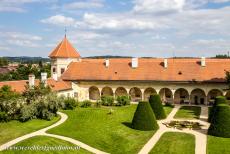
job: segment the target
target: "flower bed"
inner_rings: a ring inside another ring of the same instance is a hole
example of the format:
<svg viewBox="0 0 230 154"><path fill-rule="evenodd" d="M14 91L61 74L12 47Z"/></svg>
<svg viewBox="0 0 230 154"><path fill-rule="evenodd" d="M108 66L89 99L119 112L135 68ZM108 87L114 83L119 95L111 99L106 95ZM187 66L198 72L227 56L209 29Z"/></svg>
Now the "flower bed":
<svg viewBox="0 0 230 154"><path fill-rule="evenodd" d="M171 121L167 123L162 123L165 125L167 126L165 127L171 128L184 129L188 128L189 129L201 129L201 125L202 126L199 122L183 121Z"/></svg>

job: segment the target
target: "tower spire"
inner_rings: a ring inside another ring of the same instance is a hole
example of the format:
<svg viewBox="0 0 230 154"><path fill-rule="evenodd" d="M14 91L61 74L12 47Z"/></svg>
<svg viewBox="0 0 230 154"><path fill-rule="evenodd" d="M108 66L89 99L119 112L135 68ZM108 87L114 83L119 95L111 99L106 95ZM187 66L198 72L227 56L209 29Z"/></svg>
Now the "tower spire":
<svg viewBox="0 0 230 154"><path fill-rule="evenodd" d="M65 37L66 39L67 30L65 26Z"/></svg>

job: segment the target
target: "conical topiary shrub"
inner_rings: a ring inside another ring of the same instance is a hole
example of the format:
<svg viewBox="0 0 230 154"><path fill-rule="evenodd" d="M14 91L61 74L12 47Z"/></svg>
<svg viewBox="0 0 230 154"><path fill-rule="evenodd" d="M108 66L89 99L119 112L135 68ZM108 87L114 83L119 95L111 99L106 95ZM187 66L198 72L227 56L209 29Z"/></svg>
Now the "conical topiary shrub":
<svg viewBox="0 0 230 154"><path fill-rule="evenodd" d="M211 122L213 118L216 111L216 109L217 105L222 104L227 104L226 98L223 96L219 96L215 98L215 101L212 107L213 108L208 109L211 111L209 111L208 122Z"/></svg>
<svg viewBox="0 0 230 154"><path fill-rule="evenodd" d="M159 95L155 94L156 95L151 95L149 99L149 102L154 113L157 120L161 119L165 119L166 117L165 111L164 111L161 99Z"/></svg>
<svg viewBox="0 0 230 154"><path fill-rule="evenodd" d="M211 119L211 124L208 130L208 134L211 135L221 137L230 138L230 106L226 104L220 104L216 106L215 112L213 116L214 116L212 120Z"/></svg>
<svg viewBox="0 0 230 154"><path fill-rule="evenodd" d="M135 112L132 122L132 128L139 130L157 130L159 127L156 120L154 113L152 110L150 105L149 102L139 102L139 103Z"/></svg>

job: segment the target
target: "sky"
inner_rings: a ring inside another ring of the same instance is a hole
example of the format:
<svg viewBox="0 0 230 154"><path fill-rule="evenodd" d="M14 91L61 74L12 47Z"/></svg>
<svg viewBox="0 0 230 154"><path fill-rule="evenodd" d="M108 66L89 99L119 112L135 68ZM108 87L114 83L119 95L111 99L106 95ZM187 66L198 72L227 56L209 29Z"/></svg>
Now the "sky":
<svg viewBox="0 0 230 154"><path fill-rule="evenodd" d="M208 57L214 56L217 54L226 54L230 49L230 0L0 0L0 56L36 56L47 57L50 53L64 37L66 28L66 33L67 37L82 57L89 56L112 55L140 57L170 57L174 56L189 57L199 57L203 56Z"/></svg>

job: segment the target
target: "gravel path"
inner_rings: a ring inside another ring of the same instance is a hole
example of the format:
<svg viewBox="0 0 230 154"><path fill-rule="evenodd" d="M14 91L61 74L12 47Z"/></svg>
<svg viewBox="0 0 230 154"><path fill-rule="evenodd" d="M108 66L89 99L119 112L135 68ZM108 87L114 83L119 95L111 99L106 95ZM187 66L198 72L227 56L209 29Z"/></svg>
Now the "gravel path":
<svg viewBox="0 0 230 154"><path fill-rule="evenodd" d="M195 137L195 154L206 154L207 136L207 130L209 126L209 124L207 121L208 107L204 106L201 107L201 120L186 120L187 121L198 122L203 125L201 130L194 130L186 129L180 130L173 128L169 128L162 124L163 123L168 122L172 120L176 120L179 121L178 119L175 119L173 118L174 116L181 106L180 105L176 105L166 119L162 120L159 120L158 123L160 128L144 146L140 151L139 154L148 154L155 145L159 140L162 135L166 132L176 132L189 133L194 135ZM180 120L180 121L183 121L186 119L181 119Z"/></svg>

